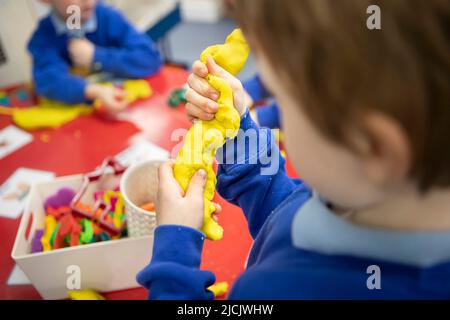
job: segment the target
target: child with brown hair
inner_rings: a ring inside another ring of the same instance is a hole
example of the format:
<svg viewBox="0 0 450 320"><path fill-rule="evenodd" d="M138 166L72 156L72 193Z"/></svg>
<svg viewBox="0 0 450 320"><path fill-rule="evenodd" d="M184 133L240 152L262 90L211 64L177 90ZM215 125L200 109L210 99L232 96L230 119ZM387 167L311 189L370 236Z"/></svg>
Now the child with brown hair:
<svg viewBox="0 0 450 320"><path fill-rule="evenodd" d="M446 0L377 0L277 0L236 0L235 14L254 52L263 81L276 98L283 112L283 124L288 154L303 180L289 179L279 152L269 141L260 141L257 154L235 155L247 161L268 153L280 160L279 171L272 175L261 174L264 163L224 163L219 166L217 187L223 198L243 208L254 241L245 272L238 278L229 295L232 299L347 299L377 298L390 299L450 298L450 81L450 2ZM153 299L212 299L212 293L206 289L215 280L211 272L199 270L204 235L200 231L203 220L202 191L205 173L200 172L191 180L191 189L184 195L176 185L170 163L161 167L157 226L152 261L138 276L139 282L150 290L149 297ZM191 117L210 119L213 89L207 86L204 77L209 73L223 77L234 90L235 108L241 113L241 130L260 130L250 119L241 83L209 59L206 65L196 61L189 83L187 111ZM381 10L381 30L371 30L366 26L367 8L376 3ZM236 148L225 148L224 153L236 152Z"/></svg>

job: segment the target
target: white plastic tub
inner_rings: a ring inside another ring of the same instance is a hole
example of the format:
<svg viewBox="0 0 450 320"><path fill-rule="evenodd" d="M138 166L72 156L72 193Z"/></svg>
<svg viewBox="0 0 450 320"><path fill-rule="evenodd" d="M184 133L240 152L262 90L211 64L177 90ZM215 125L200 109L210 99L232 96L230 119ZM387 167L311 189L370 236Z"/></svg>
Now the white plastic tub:
<svg viewBox="0 0 450 320"><path fill-rule="evenodd" d="M24 272L44 299L62 299L68 297L67 292L68 288L67 283L73 273L73 266L79 267L81 284L81 289L91 289L101 292L113 291L137 287L136 274L149 263L152 253L153 235L134 238L127 238L96 243L38 253L31 253L31 241L36 230L44 228L45 211L43 205L45 199L53 194L63 187L68 187L78 190L82 182L82 175L71 176L58 178L51 182L36 184L31 188L30 195L17 234L12 252L12 257ZM90 191L96 188L95 183ZM85 203L90 204L86 198Z"/></svg>

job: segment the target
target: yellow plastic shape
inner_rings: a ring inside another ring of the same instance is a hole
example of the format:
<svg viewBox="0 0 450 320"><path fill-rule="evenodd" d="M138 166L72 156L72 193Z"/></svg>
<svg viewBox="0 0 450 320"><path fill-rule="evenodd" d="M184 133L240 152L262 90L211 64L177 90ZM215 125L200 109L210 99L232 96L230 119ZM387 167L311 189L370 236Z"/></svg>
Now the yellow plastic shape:
<svg viewBox="0 0 450 320"><path fill-rule="evenodd" d="M41 243L43 247L44 252L53 250L51 245L50 240L55 228L56 228L57 222L54 216L48 215L45 218L45 222L44 233L42 237L41 238Z"/></svg>
<svg viewBox="0 0 450 320"><path fill-rule="evenodd" d="M219 282L207 288L211 291L213 292L215 297L219 297L224 295L228 292L228 288L229 286L227 282Z"/></svg>
<svg viewBox="0 0 450 320"><path fill-rule="evenodd" d="M95 291L90 289L85 289L81 290L75 290L67 291L67 295L68 294L70 299L73 300L105 300L105 298L101 295Z"/></svg>
<svg viewBox="0 0 450 320"><path fill-rule="evenodd" d="M107 204L111 205L111 198L113 197L117 198L115 205L115 209L113 217L113 223L115 227L120 228L122 225L122 217L124 210L124 201L121 192L117 191L106 191L103 195L103 201Z"/></svg>

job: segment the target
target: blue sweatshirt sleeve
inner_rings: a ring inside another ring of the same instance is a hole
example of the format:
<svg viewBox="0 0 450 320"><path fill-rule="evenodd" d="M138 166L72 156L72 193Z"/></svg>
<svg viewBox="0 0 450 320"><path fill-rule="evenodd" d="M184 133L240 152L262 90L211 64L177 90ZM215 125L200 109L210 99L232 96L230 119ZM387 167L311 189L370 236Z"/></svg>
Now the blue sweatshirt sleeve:
<svg viewBox="0 0 450 320"><path fill-rule="evenodd" d="M269 129L259 128L253 121L247 111L241 120L241 129L236 139L227 142L218 156L219 161L217 190L224 199L242 208L248 223L250 234L255 238L269 215L282 201L299 187L300 180L288 177L285 168L285 160L281 155L272 135Z"/></svg>
<svg viewBox="0 0 450 320"><path fill-rule="evenodd" d="M94 55L94 67L103 71L110 72L119 77L130 78L141 78L149 76L159 71L162 65L162 58L154 42L146 35L137 31L126 19L121 13L109 8L105 7L106 18L102 19L108 26L107 31L110 45L103 47L97 46Z"/></svg>
<svg viewBox="0 0 450 320"><path fill-rule="evenodd" d="M44 21L33 36L29 43L28 48L32 56L33 62L33 76L36 92L39 95L51 99L60 101L69 104L76 104L86 102L85 93L86 82L83 78L70 74L70 67L68 61L66 61L56 46L49 45L53 40L51 37L52 33L46 25L49 21Z"/></svg>
<svg viewBox="0 0 450 320"><path fill-rule="evenodd" d="M251 97L255 102L261 100L269 98L271 95L265 87L262 82L259 75L256 75L252 78L251 78L243 83L244 88Z"/></svg>
<svg viewBox="0 0 450 320"><path fill-rule="evenodd" d="M156 228L154 236L153 254L150 264L141 271L137 276L137 282L150 291L148 299L179 300L210 300L214 298L213 293L206 289L215 282L215 277L213 273L208 271L200 270L201 255L204 241L204 235L199 231L188 227L172 225L164 225Z"/></svg>
<svg viewBox="0 0 450 320"><path fill-rule="evenodd" d="M272 101L270 104L256 108L256 113L258 122L261 127L276 128L281 128L281 110L280 110L276 101Z"/></svg>

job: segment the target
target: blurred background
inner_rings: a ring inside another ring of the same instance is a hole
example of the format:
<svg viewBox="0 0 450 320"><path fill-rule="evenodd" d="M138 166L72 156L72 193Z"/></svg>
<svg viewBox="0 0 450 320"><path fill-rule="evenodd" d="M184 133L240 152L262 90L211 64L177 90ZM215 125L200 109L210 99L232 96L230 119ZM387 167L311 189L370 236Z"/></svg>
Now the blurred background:
<svg viewBox="0 0 450 320"><path fill-rule="evenodd" d="M222 43L225 38L236 26L232 19L227 16L222 0L101 0L117 8L141 31L145 32L157 42L160 49L167 61L184 65L188 68L196 60L203 49L211 44ZM49 7L38 0L0 0L0 87L10 86L31 81L31 62L26 47L29 39L39 20L48 13ZM255 72L255 65L251 57L244 70L238 76L243 80L250 78Z"/></svg>

